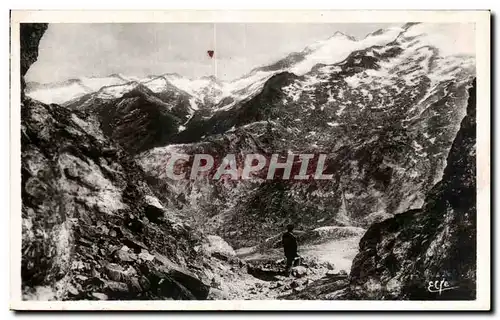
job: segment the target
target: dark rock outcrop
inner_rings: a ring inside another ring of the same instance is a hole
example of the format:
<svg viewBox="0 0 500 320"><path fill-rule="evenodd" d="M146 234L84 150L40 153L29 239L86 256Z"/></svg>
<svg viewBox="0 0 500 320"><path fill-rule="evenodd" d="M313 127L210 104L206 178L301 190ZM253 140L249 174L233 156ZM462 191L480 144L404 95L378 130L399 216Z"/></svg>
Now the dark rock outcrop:
<svg viewBox="0 0 500 320"><path fill-rule="evenodd" d="M371 226L360 242L360 251L354 260L350 276L350 284L347 297L353 299L411 299L424 300L475 299L476 293L476 84L474 80L469 92L467 112L449 153L442 180L430 190L421 209L411 210ZM438 281L443 289L455 287L452 289L439 291L439 287L428 285L432 281Z"/></svg>
<svg viewBox="0 0 500 320"><path fill-rule="evenodd" d="M114 87L118 88L129 84L106 87L95 93L86 95L73 101L68 102L65 106L71 109L97 115L101 128L106 135L132 154L148 150L155 147L166 144L178 131L178 127L185 122L188 116L187 106L189 103L186 98L178 93L172 93L168 95L166 91L162 94L161 98L146 87L137 83L135 88L118 98L111 99L100 97L100 92L104 92Z"/></svg>
<svg viewBox="0 0 500 320"><path fill-rule="evenodd" d="M43 35L48 27L48 23L20 23L20 39L21 61L21 94L24 98L24 93L25 83L24 76L28 70L31 65L37 60L38 54L38 49L39 43Z"/></svg>

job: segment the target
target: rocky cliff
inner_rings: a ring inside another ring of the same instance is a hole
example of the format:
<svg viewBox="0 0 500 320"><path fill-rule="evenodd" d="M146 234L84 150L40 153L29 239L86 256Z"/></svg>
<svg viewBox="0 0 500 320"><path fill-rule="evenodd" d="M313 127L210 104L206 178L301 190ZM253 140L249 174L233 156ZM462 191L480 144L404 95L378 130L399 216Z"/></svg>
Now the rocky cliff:
<svg viewBox="0 0 500 320"><path fill-rule="evenodd" d="M467 114L461 123L460 129L454 141L448 156L442 180L431 189L422 208L408 211L370 227L360 242L360 251L354 260L350 276L349 291L352 299L426 299L430 300L445 299L474 299L476 295L476 128L476 85L474 81L468 92ZM443 287L443 291L439 292L439 288L433 285L429 287L431 281L438 281ZM442 280L449 282L447 287Z"/></svg>
<svg viewBox="0 0 500 320"><path fill-rule="evenodd" d="M28 70L31 65L37 60L38 54L38 46L41 39L45 31L47 30L48 24L44 23L20 23L20 40L21 60L20 64L21 70L21 95L24 96L24 92L25 84L24 76Z"/></svg>
<svg viewBox="0 0 500 320"><path fill-rule="evenodd" d="M164 208L142 177L142 171L127 154L104 137L84 115L79 115L57 105L48 106L37 102L24 100L22 110L22 191L23 243L22 280L24 293L28 296L37 295L42 291L56 299L129 298L207 298L208 288L189 272L188 264L201 264L194 247L201 245L201 235L173 217L171 212ZM186 283L169 275L170 271L189 278L196 293L185 288Z"/></svg>
<svg viewBox="0 0 500 320"><path fill-rule="evenodd" d="M104 135L95 117L54 104L48 105L23 97L21 109L22 183L22 259L21 266L23 299L62 300L87 299L93 300L116 299L204 299L208 297L214 268L218 266L211 256L204 253L202 247L211 242L206 237L178 219L173 211L164 206L157 198L153 189L146 183L142 170L125 150ZM21 63L23 74L36 59L38 43L47 25L21 25L22 49Z"/></svg>

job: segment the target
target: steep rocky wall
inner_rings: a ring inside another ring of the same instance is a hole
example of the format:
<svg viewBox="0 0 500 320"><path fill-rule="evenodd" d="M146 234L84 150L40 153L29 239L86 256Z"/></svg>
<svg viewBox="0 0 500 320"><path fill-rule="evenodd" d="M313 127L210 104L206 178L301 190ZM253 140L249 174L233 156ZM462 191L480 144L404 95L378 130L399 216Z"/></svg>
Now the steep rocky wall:
<svg viewBox="0 0 500 320"><path fill-rule="evenodd" d="M421 209L411 210L371 226L360 242L360 251L354 260L350 275L349 299L427 299L431 300L442 299L475 299L476 293L476 85L475 80L469 90L467 114L462 121L460 129L454 141L448 157L442 180L429 192ZM435 286L429 287L429 281L437 281L445 288L443 280L448 282L448 287L456 288L439 292Z"/></svg>
<svg viewBox="0 0 500 320"><path fill-rule="evenodd" d="M189 271L188 265L202 265L203 257L197 254L194 248L201 245L202 235L177 219L158 201L153 191L144 180L142 171L126 153L104 137L98 128L81 114L77 114L57 105L48 106L28 99L22 109L22 208L23 230L21 274L24 298L29 299L157 299L171 298L180 299L205 299L209 289Z"/></svg>
<svg viewBox="0 0 500 320"><path fill-rule="evenodd" d="M31 65L37 60L38 54L38 49L39 43L43 35L48 27L48 23L20 23L20 38L21 60L21 93L24 97L24 91L25 85L24 76L28 70Z"/></svg>

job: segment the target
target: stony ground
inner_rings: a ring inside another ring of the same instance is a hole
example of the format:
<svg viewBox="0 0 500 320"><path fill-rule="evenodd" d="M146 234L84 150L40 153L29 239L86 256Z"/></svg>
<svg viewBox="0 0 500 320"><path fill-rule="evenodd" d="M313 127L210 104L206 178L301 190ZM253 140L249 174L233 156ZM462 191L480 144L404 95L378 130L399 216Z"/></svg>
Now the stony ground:
<svg viewBox="0 0 500 320"><path fill-rule="evenodd" d="M237 279L234 278L227 282L221 283L220 293L227 293L226 298L245 300L288 299L318 299L313 295L307 295L313 290L317 289L318 284L325 283L329 283L335 280L338 287L335 291L345 288L347 285L347 274L345 270L336 271L335 266L331 263L319 263L314 260L305 258L300 265L292 268L290 273L286 274L284 270L284 261L273 261L265 259L246 263L246 273L241 274L241 278ZM215 295L210 298L217 298ZM329 287L328 292L332 292Z"/></svg>
<svg viewBox="0 0 500 320"><path fill-rule="evenodd" d="M270 299L319 299L338 299L342 298L342 294L347 285L348 271L354 257L357 253L361 233L344 238L336 239L324 239L320 242L304 243L298 247L301 258L299 265L293 268L289 274L285 274L285 261L281 247L274 247L260 246L237 249L232 259L238 260L240 268L229 270L222 264L214 269L220 268L219 278L211 289L209 299L263 300Z"/></svg>

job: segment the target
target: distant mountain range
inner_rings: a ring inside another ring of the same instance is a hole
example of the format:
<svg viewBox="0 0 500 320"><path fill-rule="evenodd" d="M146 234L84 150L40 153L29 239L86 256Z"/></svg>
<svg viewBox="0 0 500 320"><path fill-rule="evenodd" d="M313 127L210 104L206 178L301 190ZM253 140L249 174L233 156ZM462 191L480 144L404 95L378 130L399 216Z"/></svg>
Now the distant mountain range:
<svg viewBox="0 0 500 320"><path fill-rule="evenodd" d="M56 103L61 104L82 96L102 89L107 92L106 87L113 87L121 85L130 87L129 83L143 84L155 92L159 92L166 86L174 86L190 95L195 99L202 102L211 102L216 104L226 97L237 97L244 98L248 91L262 85L272 74L287 70L299 75L307 72L315 65L319 63L329 64L338 62L347 57L348 54L354 50L365 48L374 45L382 45L394 39L401 30L399 27L385 30L380 30L369 35L365 39L358 41L354 38L338 32L328 39L315 43L298 53L291 53L286 57L269 65L255 68L249 73L233 81L220 81L214 76L207 76L196 79L191 79L172 73L153 75L143 78L114 74L104 77L85 77L77 79L70 79L62 82L43 84L28 81L27 88L27 95L45 103ZM122 90L109 88L113 97L117 97Z"/></svg>

